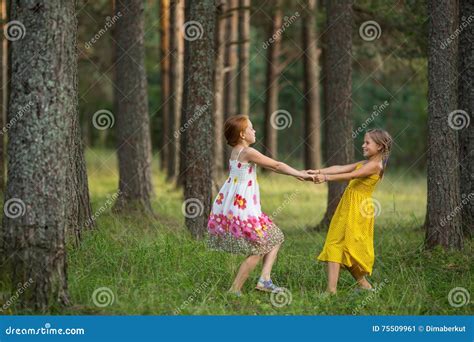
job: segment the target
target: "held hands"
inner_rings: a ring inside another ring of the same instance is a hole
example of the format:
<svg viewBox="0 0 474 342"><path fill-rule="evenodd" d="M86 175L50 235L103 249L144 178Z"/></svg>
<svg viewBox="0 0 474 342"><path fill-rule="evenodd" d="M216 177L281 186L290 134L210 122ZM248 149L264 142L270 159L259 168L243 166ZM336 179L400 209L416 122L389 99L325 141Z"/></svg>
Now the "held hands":
<svg viewBox="0 0 474 342"><path fill-rule="evenodd" d="M327 178L325 174L321 174L320 171L321 170L305 170L301 172L307 175L307 176L303 178L298 177L298 179L303 180L313 181L316 185L317 184L323 183L327 181Z"/></svg>

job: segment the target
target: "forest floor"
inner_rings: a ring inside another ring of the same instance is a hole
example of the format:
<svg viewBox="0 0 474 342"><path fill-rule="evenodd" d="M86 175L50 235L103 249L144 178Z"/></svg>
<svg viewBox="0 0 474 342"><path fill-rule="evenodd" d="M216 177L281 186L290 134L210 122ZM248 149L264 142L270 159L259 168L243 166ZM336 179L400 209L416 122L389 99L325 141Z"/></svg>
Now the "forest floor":
<svg viewBox="0 0 474 342"><path fill-rule="evenodd" d="M243 257L208 251L204 242L192 239L184 227L181 192L168 183L163 174L155 172L153 178L156 196L152 204L159 218L157 222L145 217L113 216L106 202L117 191L118 177L115 152L105 150L89 150L86 155L93 209L98 214L96 230L85 233L80 248L68 248L68 282L73 306L66 309L56 309L51 313L70 315L78 314L161 315L352 315L464 315L473 313L472 301L460 307L451 306L447 296L453 288L462 287L472 293L473 276L472 241L466 241L463 252L438 250L424 251L423 244L425 233L422 227L426 208L426 179L420 175L411 175L409 170L389 171L376 190L373 197L380 203L380 214L376 217L375 234L375 262L373 274L369 279L379 289L374 293L358 292L351 276L347 271L342 271L337 296L322 297L326 282L325 264L316 261L315 256L321 251L326 233L311 230L322 218L326 205L327 185L315 185L280 175L259 175L263 210L274 218L286 237L273 271L273 279L275 283L288 289L283 297L274 297L253 289L258 278L260 267L252 273L243 290L243 296L239 298L226 294Z"/></svg>

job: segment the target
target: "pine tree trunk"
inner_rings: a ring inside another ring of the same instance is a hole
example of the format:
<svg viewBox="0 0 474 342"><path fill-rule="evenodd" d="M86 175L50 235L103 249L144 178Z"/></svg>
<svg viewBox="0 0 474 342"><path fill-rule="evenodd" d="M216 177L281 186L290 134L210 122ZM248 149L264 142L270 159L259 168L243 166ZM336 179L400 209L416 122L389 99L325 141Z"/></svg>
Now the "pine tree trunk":
<svg viewBox="0 0 474 342"><path fill-rule="evenodd" d="M303 56L304 62L304 93L306 98L305 103L305 169L317 169L321 168L321 124L320 101L319 74L319 67L318 63L319 59L320 51L317 46L315 9L316 11L316 0L305 0L303 15L303 26L302 30L303 36L303 46L305 53Z"/></svg>
<svg viewBox="0 0 474 342"><path fill-rule="evenodd" d="M239 72L238 79L239 83L238 110L239 114L249 115L249 77L250 35L250 0L239 0L239 36L240 34L239 43Z"/></svg>
<svg viewBox="0 0 474 342"><path fill-rule="evenodd" d="M198 21L202 28L198 27L202 34L199 39L187 39L185 51L185 78L183 111L183 115L191 126L184 131L184 152L186 156L186 165L184 177L184 209L186 226L194 237L200 238L205 235L207 223L207 216L211 209L212 181L212 146L215 142L214 135L214 128L212 123L214 94L213 83L213 69L215 61L215 46L216 4L214 0L188 1L186 3L186 22Z"/></svg>
<svg viewBox="0 0 474 342"><path fill-rule="evenodd" d="M227 0L227 11L226 30L225 28L226 36L225 40L226 44L224 59L224 87L223 104L224 120L231 116L237 114L236 89L237 78L238 48L238 0ZM224 167L226 166L230 156L230 149L224 144Z"/></svg>
<svg viewBox="0 0 474 342"><path fill-rule="evenodd" d="M9 106L10 116L19 119L9 130L8 153L8 173L3 222L5 233L5 242L12 272L11 276L13 288L28 281L33 282L18 299L19 306L43 311L53 304L69 304L67 286L67 264L65 244L65 237L69 214L67 207L71 198L67 193L70 173L71 129L77 117L77 58L76 43L77 23L75 13L75 0L63 1L40 1L34 11L27 3L18 1L12 2L11 19L24 23L26 35L11 44L12 71L11 76L11 97Z"/></svg>
<svg viewBox="0 0 474 342"><path fill-rule="evenodd" d="M176 133L179 128L181 115L183 64L180 39L182 39L181 28L183 26L181 13L183 0L171 0L170 7L170 30L169 34L170 40L170 86L171 96L169 102L169 109L170 113L168 125L168 131L172 136L169 142L169 154L167 176L169 180L175 180L179 172L180 150L180 140Z"/></svg>
<svg viewBox="0 0 474 342"><path fill-rule="evenodd" d="M168 170L169 148L170 135L168 131L169 119L169 105L168 103L170 95L169 82L169 10L169 0L160 0L160 35L161 39L160 46L161 89L161 102L160 107L162 119L162 141L160 157L162 170Z"/></svg>
<svg viewBox="0 0 474 342"><path fill-rule="evenodd" d="M78 246L80 242L83 229L91 229L95 227L95 223L92 218L92 211L89 192L87 172L84 154L84 147L80 127L78 105L78 96L70 96L74 102L74 110L68 113L71 115L71 124L69 130L68 140L69 148L69 163L67 181L67 189L66 193L67 197L68 223L68 236L73 238L76 246ZM69 66L73 69L69 72L74 75L74 87L73 94L78 94L77 63L73 65ZM73 47L77 45L76 35L74 35ZM77 61L77 53L74 60Z"/></svg>
<svg viewBox="0 0 474 342"><path fill-rule="evenodd" d="M353 16L352 11L352 2L348 0L342 1L327 1L327 28L326 37L327 47L325 57L326 78L325 115L326 120L324 124L326 141L325 142L327 165L343 165L353 162L354 156L354 148L352 138L352 119L351 115L352 103L351 97L352 81L352 61L351 57ZM326 213L317 228L322 229L328 226L348 182L330 182L328 186L328 197Z"/></svg>
<svg viewBox="0 0 474 342"><path fill-rule="evenodd" d="M278 110L279 75L279 60L281 40L281 35L277 31L281 29L282 25L282 19L281 0L275 0L274 10L269 32L267 37L275 37L274 41L269 43L267 55L266 95L265 106L265 119L264 140L265 154L272 158L277 158L278 151L277 138L277 132L272 121L271 117L274 112Z"/></svg>
<svg viewBox="0 0 474 342"><path fill-rule="evenodd" d="M0 84L1 88L0 97L0 126L2 129L0 132L0 192L3 194L5 190L5 138L6 132L2 131L6 123L6 112L5 108L7 107L7 81L6 77L7 60L6 55L7 49L7 41L2 35L0 42ZM0 32L4 32L4 29L6 21L6 0L0 0Z"/></svg>
<svg viewBox="0 0 474 342"><path fill-rule="evenodd" d="M458 108L466 112L469 117L463 120L466 124L463 128L459 130L460 158L460 177L462 209L462 225L465 236L470 238L474 236L474 132L474 93L473 89L474 71L474 26L472 22L460 32L459 39L459 61ZM467 21L469 17L474 15L474 2L467 0L460 0L460 7L459 14L460 22ZM471 123L467 126L467 119Z"/></svg>
<svg viewBox="0 0 474 342"><path fill-rule="evenodd" d="M440 245L446 248L462 248L462 239L461 216L457 210L460 206L459 163L457 131L449 125L449 113L457 109L457 39L453 40L445 49L440 48L446 38L453 34L458 24L456 2L441 2L429 0L428 5L429 26L428 59L428 168L428 191L426 232L425 243L428 248Z"/></svg>
<svg viewBox="0 0 474 342"><path fill-rule="evenodd" d="M226 13L226 0L219 0L217 9L216 20L216 29L215 44L216 52L214 78L214 114L213 118L216 143L212 144L213 149L214 162L213 175L215 184L218 184L220 179L223 174L224 160L224 148L226 144L223 132L224 130L223 96L224 74L223 70L224 66L225 38L226 20L224 16Z"/></svg>
<svg viewBox="0 0 474 342"><path fill-rule="evenodd" d="M119 174L119 195L114 206L115 212L136 210L152 213L150 198L153 194L151 178L151 146L147 94L147 82L144 61L144 5L142 0L130 0L126 2L117 1L115 10L121 21L119 25L115 26L116 63L115 110L117 123Z"/></svg>

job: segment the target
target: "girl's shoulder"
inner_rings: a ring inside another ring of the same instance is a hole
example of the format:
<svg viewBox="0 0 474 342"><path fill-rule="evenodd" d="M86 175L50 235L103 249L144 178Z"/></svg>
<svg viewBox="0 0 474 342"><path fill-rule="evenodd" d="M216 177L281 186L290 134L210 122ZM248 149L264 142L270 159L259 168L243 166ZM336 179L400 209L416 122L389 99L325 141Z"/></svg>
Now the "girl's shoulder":
<svg viewBox="0 0 474 342"><path fill-rule="evenodd" d="M361 166L365 166L364 165L368 167L374 171L374 174L376 174L380 176L380 174L383 170L383 162L381 161L365 160L360 162Z"/></svg>

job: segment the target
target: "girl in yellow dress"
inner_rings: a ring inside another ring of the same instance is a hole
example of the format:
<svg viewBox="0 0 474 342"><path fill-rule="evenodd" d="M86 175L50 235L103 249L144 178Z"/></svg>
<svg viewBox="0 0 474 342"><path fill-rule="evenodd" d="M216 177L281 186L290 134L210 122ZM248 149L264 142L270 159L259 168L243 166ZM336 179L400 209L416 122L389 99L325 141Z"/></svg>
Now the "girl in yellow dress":
<svg viewBox="0 0 474 342"><path fill-rule="evenodd" d="M368 290L374 289L364 276L371 275L374 261L374 252L373 241L375 208L371 197L376 185L383 175L391 148L392 138L386 131L378 129L368 130L364 137L363 154L367 160L343 166L333 166L318 170L311 170L307 172L315 174L317 178L315 182L341 181L350 180L339 203L331 221L323 250L317 258L328 263L328 279L327 292L335 295L341 265L349 270L361 288Z"/></svg>

